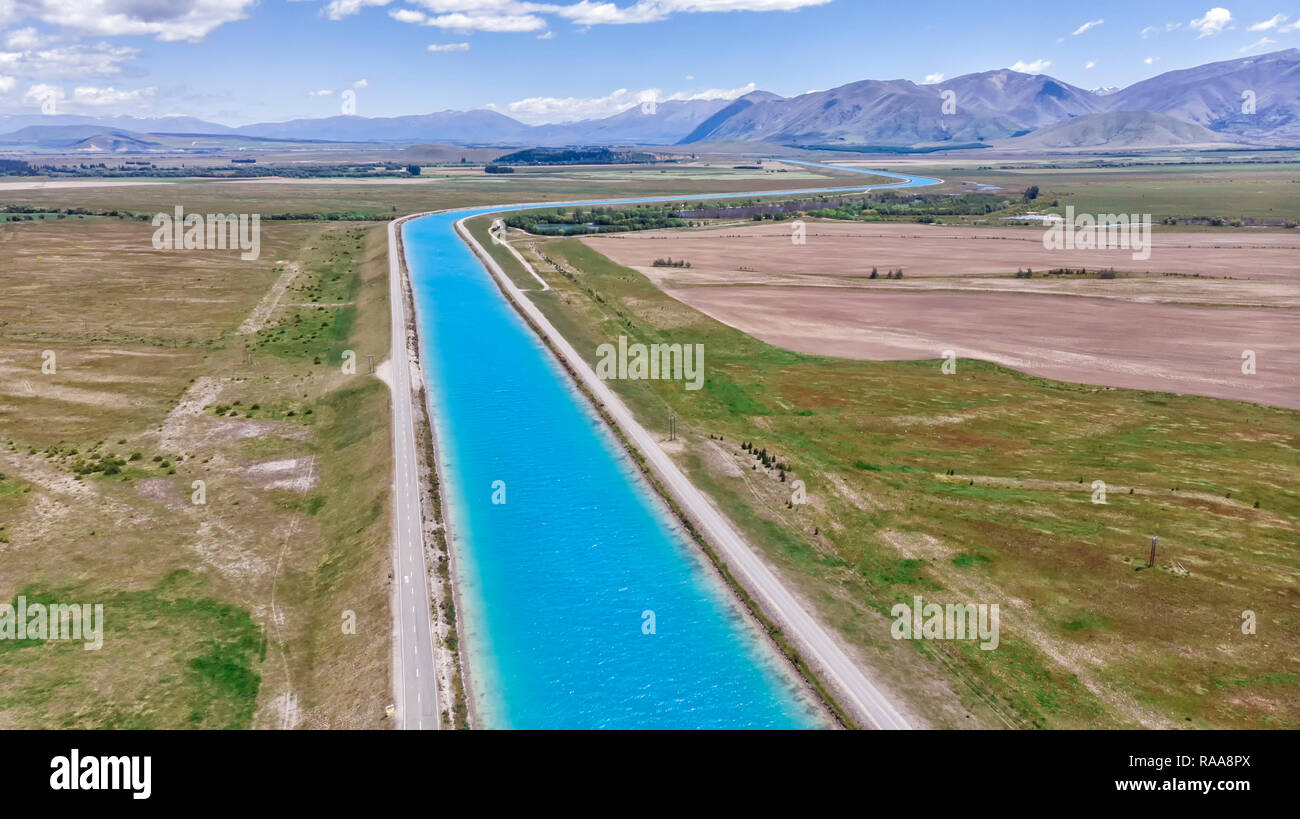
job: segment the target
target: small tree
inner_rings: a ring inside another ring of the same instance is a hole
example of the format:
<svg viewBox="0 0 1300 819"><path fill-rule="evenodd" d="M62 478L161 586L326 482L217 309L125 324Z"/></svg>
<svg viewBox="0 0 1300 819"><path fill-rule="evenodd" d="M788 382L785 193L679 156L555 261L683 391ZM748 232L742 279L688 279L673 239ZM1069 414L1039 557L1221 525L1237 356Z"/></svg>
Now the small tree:
<svg viewBox="0 0 1300 819"><path fill-rule="evenodd" d="M417 164L409 164L407 168L408 173L413 176L419 176L422 170L421 166Z"/></svg>

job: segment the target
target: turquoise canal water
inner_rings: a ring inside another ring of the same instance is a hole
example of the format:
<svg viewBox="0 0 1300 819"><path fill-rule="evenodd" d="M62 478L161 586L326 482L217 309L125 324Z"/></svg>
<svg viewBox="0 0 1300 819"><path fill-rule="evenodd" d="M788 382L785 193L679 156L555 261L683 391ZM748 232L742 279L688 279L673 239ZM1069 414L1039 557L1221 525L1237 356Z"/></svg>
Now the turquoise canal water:
<svg viewBox="0 0 1300 819"><path fill-rule="evenodd" d="M542 343L508 303L482 265L453 229L466 216L503 211L498 207L430 215L404 224L403 236L414 292L462 596L459 626L468 648L470 686L479 725L496 728L818 728L823 719L785 663L752 627L695 548L679 532L672 517ZM727 198L719 195L622 200L644 202ZM937 182L899 176L906 188ZM647 612L653 612L654 633L646 633ZM504 483L504 503L492 502L500 487Z"/></svg>

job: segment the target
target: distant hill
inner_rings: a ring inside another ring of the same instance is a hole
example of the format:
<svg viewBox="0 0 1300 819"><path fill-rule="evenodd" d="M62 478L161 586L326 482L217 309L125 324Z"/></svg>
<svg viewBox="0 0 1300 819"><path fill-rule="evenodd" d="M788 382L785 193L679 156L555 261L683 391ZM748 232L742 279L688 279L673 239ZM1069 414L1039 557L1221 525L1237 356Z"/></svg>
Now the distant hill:
<svg viewBox="0 0 1300 819"><path fill-rule="evenodd" d="M920 85L904 80L881 81L867 80L790 99L767 100L735 107L725 119L720 115L687 136L685 143L727 140L754 140L785 143L912 146L987 142L1002 139L1069 117L1101 110L1101 105L1093 94L1042 75L1030 75L1004 69L959 77L941 84ZM951 100L956 110L945 108L946 100Z"/></svg>
<svg viewBox="0 0 1300 819"><path fill-rule="evenodd" d="M530 129L526 125L499 113L485 110L449 111L421 115L372 118L342 115L321 119L299 119L276 123L260 123L232 129L232 133L250 136L341 141L443 141L476 143L519 144Z"/></svg>
<svg viewBox="0 0 1300 819"><path fill-rule="evenodd" d="M1258 139L1289 141L1300 145L1300 50L1289 49L1264 55L1208 64L1195 68L1168 72L1128 87L1107 98L1108 109L1119 111L1152 111L1204 126L1215 131ZM1253 99L1255 113L1248 113L1247 99Z"/></svg>
<svg viewBox="0 0 1300 819"><path fill-rule="evenodd" d="M710 117L697 125L695 129L679 140L680 144L697 143L703 141L723 124L755 104L771 101L776 101L784 99L778 95L762 91L755 91L742 96L715 111Z"/></svg>
<svg viewBox="0 0 1300 819"><path fill-rule="evenodd" d="M634 107L608 117L532 127L493 110L453 111L394 117L341 116L229 127L185 117L0 116L0 130L27 135L0 137L4 144L51 146L54 139L74 141L101 134L194 134L346 142L454 143L471 146L644 146L677 144L692 146L823 146L845 149L925 150L1008 143L1066 147L1155 148L1164 145L1205 144L1206 135L1156 118L1101 117L1070 128L1059 126L1103 114L1148 112L1207 129L1221 136L1211 141L1263 146L1300 146L1300 50L1292 49L1164 73L1123 89L1084 90L1049 76L1002 69L959 76L936 84L920 85L907 80L864 80L787 99L760 90L733 100L686 100L663 102L649 109ZM26 132L27 128L82 126L91 126L87 132Z"/></svg>
<svg viewBox="0 0 1300 819"><path fill-rule="evenodd" d="M730 105L732 101L724 100L694 100L661 102L648 111L641 105L606 118L554 125L537 126L530 132L529 139L537 145L574 145L625 144L664 145L674 144L720 110Z"/></svg>
<svg viewBox="0 0 1300 819"><path fill-rule="evenodd" d="M71 151L83 153L130 153L146 151L162 147L160 143L123 133L112 133L110 134L98 134L72 143L69 147Z"/></svg>
<svg viewBox="0 0 1300 819"><path fill-rule="evenodd" d="M1217 133L1197 124L1185 122L1166 115L1144 111L1130 112L1125 111L1093 114L1074 118L1045 127L1027 135L1003 141L996 147L1020 150L1053 150L1087 148L1122 149L1145 149L1174 146L1215 146L1238 142L1238 137Z"/></svg>
<svg viewBox="0 0 1300 819"><path fill-rule="evenodd" d="M60 114L56 115L23 114L19 115L0 115L0 134L9 133L29 127L67 126L74 125L92 125L101 133L121 130L132 133L190 133L219 134L228 133L231 129L227 126L187 116L136 117L130 116L116 116L102 117Z"/></svg>
<svg viewBox="0 0 1300 819"><path fill-rule="evenodd" d="M1065 83L1043 74L1027 74L1006 69L959 76L946 82L926 87L955 91L959 112L966 107L1012 120L1022 128L1034 129L1076 116L1081 116L1106 110L1105 102L1091 92Z"/></svg>
<svg viewBox="0 0 1300 819"><path fill-rule="evenodd" d="M504 165L589 165L612 164L637 164L651 162L656 159L655 155L641 151L613 150L606 148L574 149L552 148L534 148L510 153L496 158L493 164Z"/></svg>
<svg viewBox="0 0 1300 819"><path fill-rule="evenodd" d="M130 132L106 128L102 125L90 124L76 125L35 125L24 127L12 132L0 134L0 144L9 145L36 145L66 147L85 139L106 134L115 134L126 135Z"/></svg>

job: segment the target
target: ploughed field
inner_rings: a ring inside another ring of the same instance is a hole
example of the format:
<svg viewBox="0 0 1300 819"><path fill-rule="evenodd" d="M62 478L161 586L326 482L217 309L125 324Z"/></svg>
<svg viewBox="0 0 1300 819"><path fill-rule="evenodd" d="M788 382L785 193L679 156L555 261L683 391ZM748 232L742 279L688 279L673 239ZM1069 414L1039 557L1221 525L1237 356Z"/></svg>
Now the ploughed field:
<svg viewBox="0 0 1300 819"><path fill-rule="evenodd" d="M1155 233L1149 260L1134 260L1132 250L1047 250L1041 229L810 222L802 245L793 241L791 224L585 238L587 245L651 278L666 292L713 317L776 346L807 353L874 360L935 360L947 354L998 363L1034 375L1079 383L1210 396L1300 409L1300 262L1300 232ZM654 261L670 259L691 267L656 266ZM903 278L885 278L900 269Z"/></svg>

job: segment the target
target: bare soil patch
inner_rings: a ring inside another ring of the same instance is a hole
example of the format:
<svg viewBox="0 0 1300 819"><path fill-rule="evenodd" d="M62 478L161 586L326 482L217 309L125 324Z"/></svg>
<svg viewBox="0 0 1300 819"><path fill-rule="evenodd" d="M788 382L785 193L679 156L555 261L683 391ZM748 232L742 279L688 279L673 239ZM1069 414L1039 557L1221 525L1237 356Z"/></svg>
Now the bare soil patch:
<svg viewBox="0 0 1300 819"><path fill-rule="evenodd" d="M1025 267L1039 272L1062 267L1112 268L1129 273L1171 273L1300 283L1296 260L1300 250L1300 232L1223 234L1215 233L1154 232L1151 258L1136 262L1129 250L1049 250L1043 247L1043 229L959 227L890 223L807 222L806 244L793 243L791 222L760 226L684 232L661 231L585 238L587 244L627 267L649 267L655 259L668 257L691 262L692 271L756 272L764 274L801 275L868 276L875 266L882 276L887 270L903 269L906 276L1008 276Z"/></svg>
<svg viewBox="0 0 1300 819"><path fill-rule="evenodd" d="M937 360L950 350L960 359L984 359L1037 376L1070 382L1200 395L1300 409L1300 313L1285 310L1239 309L1131 303L1062 297L980 293L880 293L792 287L687 288L670 293L713 317L776 346L807 353L873 360ZM1247 350L1255 352L1257 373L1244 375L1242 353Z"/></svg>

